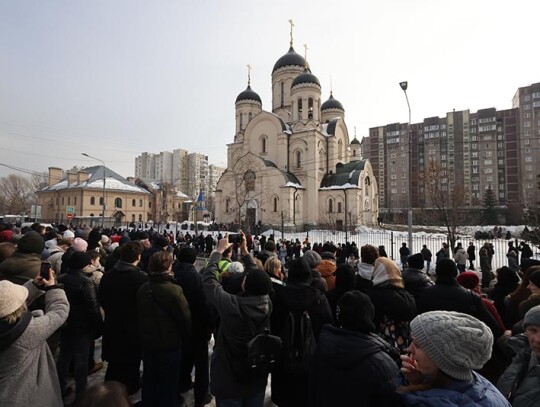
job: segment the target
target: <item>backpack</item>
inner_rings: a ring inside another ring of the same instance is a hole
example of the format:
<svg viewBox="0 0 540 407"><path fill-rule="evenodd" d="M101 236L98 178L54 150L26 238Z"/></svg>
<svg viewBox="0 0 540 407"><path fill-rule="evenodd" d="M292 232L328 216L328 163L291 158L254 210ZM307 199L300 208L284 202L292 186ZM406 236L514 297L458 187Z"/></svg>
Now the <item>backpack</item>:
<svg viewBox="0 0 540 407"><path fill-rule="evenodd" d="M267 377L272 370L276 360L279 356L282 350L282 340L277 336L270 334L268 327L265 327L263 333L258 333L253 322L250 318L245 317L246 320L254 337L248 342L246 347L240 356L233 359L231 364L232 372L236 380L244 383L249 381Z"/></svg>
<svg viewBox="0 0 540 407"><path fill-rule="evenodd" d="M283 352L281 361L282 367L292 375L304 376L309 370L310 361L315 351L316 346L316 342L313 330L311 319L307 310L301 312L292 311L287 315L284 326L281 333L281 338L283 345Z"/></svg>

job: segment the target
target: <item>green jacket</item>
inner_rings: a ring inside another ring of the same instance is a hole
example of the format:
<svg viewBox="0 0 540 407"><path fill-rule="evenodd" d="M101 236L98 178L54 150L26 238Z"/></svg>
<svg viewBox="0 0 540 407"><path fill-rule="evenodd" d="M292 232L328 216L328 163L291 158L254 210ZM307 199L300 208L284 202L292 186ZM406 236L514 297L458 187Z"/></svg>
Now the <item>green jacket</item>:
<svg viewBox="0 0 540 407"><path fill-rule="evenodd" d="M191 334L191 318L190 309L181 287L173 283L171 277L163 275L155 275L149 274L149 280L140 287L137 293L137 311L141 344L143 351L165 351L179 349L184 341L188 341Z"/></svg>
<svg viewBox="0 0 540 407"><path fill-rule="evenodd" d="M509 346L516 351L516 355L509 366L498 380L497 387L504 396L509 397L513 407L521 407L538 406L540 401L540 367L538 357L533 354L528 344L527 338L523 335L519 335L509 340Z"/></svg>

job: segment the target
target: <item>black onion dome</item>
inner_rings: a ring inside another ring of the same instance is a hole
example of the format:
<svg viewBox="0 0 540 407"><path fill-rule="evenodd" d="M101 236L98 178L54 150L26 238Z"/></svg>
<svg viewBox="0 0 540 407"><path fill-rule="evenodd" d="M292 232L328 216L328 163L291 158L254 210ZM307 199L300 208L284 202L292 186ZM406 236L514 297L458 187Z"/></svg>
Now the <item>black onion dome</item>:
<svg viewBox="0 0 540 407"><path fill-rule="evenodd" d="M273 73L280 68L288 66L298 66L303 67L308 66L305 59L299 54L295 52L292 46L291 46L288 52L284 55L278 59L273 68L272 73Z"/></svg>
<svg viewBox="0 0 540 407"><path fill-rule="evenodd" d="M355 137L351 142L350 144L352 145L353 144L358 144L358 145L360 144L359 140Z"/></svg>
<svg viewBox="0 0 540 407"><path fill-rule="evenodd" d="M291 85L291 89L292 88L297 85L302 84L310 83L318 85L320 88L320 83L317 77L314 75L306 68L304 72L296 77L293 81Z"/></svg>
<svg viewBox="0 0 540 407"><path fill-rule="evenodd" d="M238 95L236 99L236 103L243 100L251 100L256 101L262 104L262 101L259 95L251 89L250 85L248 85L248 87L242 92Z"/></svg>
<svg viewBox="0 0 540 407"><path fill-rule="evenodd" d="M331 92L329 99L324 102L321 106L321 112L322 110L331 109L337 109L344 110L343 104L333 97L332 93Z"/></svg>

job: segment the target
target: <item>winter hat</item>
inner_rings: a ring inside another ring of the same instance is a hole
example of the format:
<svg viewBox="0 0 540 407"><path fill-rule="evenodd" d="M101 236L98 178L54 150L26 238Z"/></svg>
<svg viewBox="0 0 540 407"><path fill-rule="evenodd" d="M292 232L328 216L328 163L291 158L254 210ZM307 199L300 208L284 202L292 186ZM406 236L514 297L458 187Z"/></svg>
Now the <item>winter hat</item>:
<svg viewBox="0 0 540 407"><path fill-rule="evenodd" d="M102 245L105 245L109 243L110 241L109 237L105 235L102 235L100 241Z"/></svg>
<svg viewBox="0 0 540 407"><path fill-rule="evenodd" d="M244 286L245 290L248 294L256 296L263 295L267 295L271 292L272 288L272 284L269 275L265 271L258 269L253 269L248 272L245 278Z"/></svg>
<svg viewBox="0 0 540 407"><path fill-rule="evenodd" d="M162 236L159 236L155 241L155 246L163 248L164 247L168 247L169 245L169 241L166 237Z"/></svg>
<svg viewBox="0 0 540 407"><path fill-rule="evenodd" d="M129 236L122 236L118 241L119 245L121 246L130 242L131 242L131 240Z"/></svg>
<svg viewBox="0 0 540 407"><path fill-rule="evenodd" d="M317 266L322 260L321 256L316 252L312 250L308 250L304 253L303 257L307 262L311 268L316 268Z"/></svg>
<svg viewBox="0 0 540 407"><path fill-rule="evenodd" d="M69 239L69 238L73 239L75 236L75 234L70 230L66 230L65 232L64 230L63 237L65 239Z"/></svg>
<svg viewBox="0 0 540 407"><path fill-rule="evenodd" d="M310 281L311 277L311 269L304 257L300 257L302 258L297 258L292 261L288 264L288 282L306 282Z"/></svg>
<svg viewBox="0 0 540 407"><path fill-rule="evenodd" d="M453 278L457 277L458 273L457 267L455 262L451 259L446 258L442 259L436 263L436 276L444 278Z"/></svg>
<svg viewBox="0 0 540 407"><path fill-rule="evenodd" d="M17 244L17 251L21 253L32 254L30 253L37 254L41 254L45 247L45 243L41 235L34 231L30 231L23 235L20 239Z"/></svg>
<svg viewBox="0 0 540 407"><path fill-rule="evenodd" d="M267 251L271 252L275 252L276 250L276 245L274 241L272 240L268 240L265 244L264 249Z"/></svg>
<svg viewBox="0 0 540 407"><path fill-rule="evenodd" d="M330 252L324 251L326 252L322 252L321 255L322 260L330 260L334 261L336 260L334 254Z"/></svg>
<svg viewBox="0 0 540 407"><path fill-rule="evenodd" d="M404 288L404 285L400 270L396 263L392 260L384 257L379 257L375 262L372 276L372 280L373 286L381 285L384 283L388 283L393 286L401 288Z"/></svg>
<svg viewBox="0 0 540 407"><path fill-rule="evenodd" d="M76 252L83 252L87 250L88 244L85 240L79 237L75 237L71 243L71 248Z"/></svg>
<svg viewBox="0 0 540 407"><path fill-rule="evenodd" d="M88 226L85 226L82 230L82 235L81 237L86 240L88 240L90 236L91 231L92 233L92 228Z"/></svg>
<svg viewBox="0 0 540 407"><path fill-rule="evenodd" d="M244 271L244 267L242 263L237 261L233 261L235 262L232 262L227 270L228 272L233 273L243 273Z"/></svg>
<svg viewBox="0 0 540 407"><path fill-rule="evenodd" d="M25 302L27 298L29 293L27 288L23 286L15 284L7 280L2 280L0 283L0 318L3 318L11 314L20 308Z"/></svg>
<svg viewBox="0 0 540 407"><path fill-rule="evenodd" d="M345 289L354 289L356 281L355 276L355 269L349 264L344 263L339 265L336 269L335 273L335 284L336 288Z"/></svg>
<svg viewBox="0 0 540 407"><path fill-rule="evenodd" d="M74 270L79 270L91 264L92 259L90 253L83 251L76 251L68 258L68 268Z"/></svg>
<svg viewBox="0 0 540 407"><path fill-rule="evenodd" d="M83 230L77 227L74 232L75 237L82 237L83 235Z"/></svg>
<svg viewBox="0 0 540 407"><path fill-rule="evenodd" d="M481 368L490 359L493 342L493 336L490 330L484 323L469 315L456 312L442 311L431 311L419 315L410 322L411 334L415 343L426 352L428 356L442 372L457 380L473 380L472 370Z"/></svg>
<svg viewBox="0 0 540 407"><path fill-rule="evenodd" d="M146 240L150 238L148 237L150 237L148 232L144 231L140 232L139 236L139 240Z"/></svg>
<svg viewBox="0 0 540 407"><path fill-rule="evenodd" d="M539 260L527 258L528 259L522 259L520 266L521 270L524 272L531 267L540 265L540 261Z"/></svg>
<svg viewBox="0 0 540 407"><path fill-rule="evenodd" d="M420 253L416 253L416 254L409 256L407 260L409 267L422 270L424 266L424 259L422 254Z"/></svg>
<svg viewBox="0 0 540 407"><path fill-rule="evenodd" d="M336 314L338 325L346 329L367 334L375 330L373 319L375 314L375 310L369 296L357 290L353 290L342 295L337 304L336 310Z"/></svg>
<svg viewBox="0 0 540 407"><path fill-rule="evenodd" d="M475 272L471 271L467 271L458 275L457 280L459 284L465 288L472 290L476 289L478 287L480 280L478 276Z"/></svg>
<svg viewBox="0 0 540 407"><path fill-rule="evenodd" d="M503 266L497 270L497 284L500 285L515 285L519 283L519 277L517 273L509 268L508 266Z"/></svg>
<svg viewBox="0 0 540 407"><path fill-rule="evenodd" d="M529 281L535 285L536 287L540 288L540 270L536 271L534 271L529 277Z"/></svg>
<svg viewBox="0 0 540 407"><path fill-rule="evenodd" d="M525 315L523 321L523 327L525 328L530 325L533 325L540 326L540 305L531 308Z"/></svg>
<svg viewBox="0 0 540 407"><path fill-rule="evenodd" d="M191 264L194 264L196 260L196 253L194 249L190 247L184 247L179 250L179 251L177 255L177 259L179 262L183 262Z"/></svg>

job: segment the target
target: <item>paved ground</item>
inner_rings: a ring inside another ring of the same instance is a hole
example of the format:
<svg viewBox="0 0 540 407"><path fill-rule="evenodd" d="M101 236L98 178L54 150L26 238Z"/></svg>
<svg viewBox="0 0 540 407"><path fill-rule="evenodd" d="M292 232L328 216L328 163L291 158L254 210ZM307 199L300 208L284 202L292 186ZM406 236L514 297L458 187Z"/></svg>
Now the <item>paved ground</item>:
<svg viewBox="0 0 540 407"><path fill-rule="evenodd" d="M88 382L89 387L103 383L107 364L106 361L103 368L89 377ZM194 407L194 400L193 389L183 394L184 402L183 407ZM265 407L276 407L270 400L270 379L266 390ZM99 362L101 354L101 338L96 342L95 353L95 360ZM140 401L141 395L140 391L131 397L133 403ZM73 393L64 400L66 405L72 403L74 397ZM67 385L72 387L74 392L74 384L73 380L70 380ZM212 352L213 338L209 346L209 356ZM206 406L215 407L215 399L212 399L212 402Z"/></svg>

